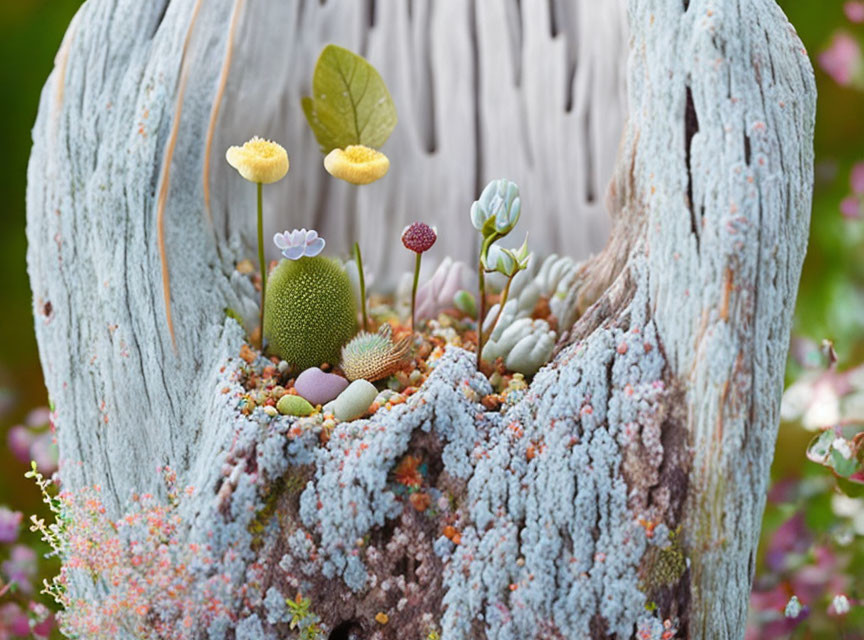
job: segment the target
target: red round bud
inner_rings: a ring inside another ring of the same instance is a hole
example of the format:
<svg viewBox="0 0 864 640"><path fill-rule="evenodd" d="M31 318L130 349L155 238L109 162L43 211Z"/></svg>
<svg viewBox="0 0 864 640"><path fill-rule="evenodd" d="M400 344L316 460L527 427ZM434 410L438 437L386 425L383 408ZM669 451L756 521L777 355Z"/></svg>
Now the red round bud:
<svg viewBox="0 0 864 640"><path fill-rule="evenodd" d="M403 245L408 249L417 253L423 253L432 247L437 239L437 234L435 228L421 222L415 222L403 230L402 237Z"/></svg>

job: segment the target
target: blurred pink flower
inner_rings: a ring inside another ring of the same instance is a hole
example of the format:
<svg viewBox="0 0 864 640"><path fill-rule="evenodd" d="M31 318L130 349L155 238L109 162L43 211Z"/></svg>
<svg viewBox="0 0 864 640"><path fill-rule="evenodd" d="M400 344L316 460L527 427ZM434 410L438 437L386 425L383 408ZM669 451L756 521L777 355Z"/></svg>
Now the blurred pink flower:
<svg viewBox="0 0 864 640"><path fill-rule="evenodd" d="M844 12L846 16L851 22L858 23L864 22L864 2L858 1L847 1L844 5Z"/></svg>
<svg viewBox="0 0 864 640"><path fill-rule="evenodd" d="M760 591L756 586L751 593L750 605L752 616L745 635L746 640L778 640L782 638L787 638L794 629L809 616L809 607L804 603L796 617L786 617L785 611L790 599L790 584L783 582L766 591Z"/></svg>
<svg viewBox="0 0 864 640"><path fill-rule="evenodd" d="M31 581L35 578L38 570L38 561L36 552L28 547L23 545L16 545L11 548L9 559L2 563L2 571L6 581L15 583L18 589L25 594L32 594L33 588Z"/></svg>
<svg viewBox="0 0 864 640"><path fill-rule="evenodd" d="M26 425L34 429L43 427L51 423L52 418L50 409L46 407L39 407L30 411L25 419Z"/></svg>
<svg viewBox="0 0 864 640"><path fill-rule="evenodd" d="M785 569L792 555L801 555L806 553L812 543L812 536L806 525L803 512L799 511L791 517L779 527L770 538L765 555L765 562L772 571L781 572Z"/></svg>
<svg viewBox="0 0 864 640"><path fill-rule="evenodd" d="M0 606L0 640L4 640L14 637L28 637L30 634L30 629L28 617L17 604L10 602Z"/></svg>
<svg viewBox="0 0 864 640"><path fill-rule="evenodd" d="M31 601L28 606L33 624L32 629L33 635L39 638L48 638L55 624L55 620L50 610L43 604Z"/></svg>
<svg viewBox="0 0 864 640"><path fill-rule="evenodd" d="M16 459L26 464L30 461L29 453L34 437L29 429L22 425L16 425L9 429L7 436L7 446Z"/></svg>
<svg viewBox="0 0 864 640"><path fill-rule="evenodd" d="M791 583L794 591L804 602L813 603L829 593L843 592L848 588L849 579L838 562L838 558L834 551L828 547L820 545L812 549L814 561L798 569L791 577Z"/></svg>
<svg viewBox="0 0 864 640"><path fill-rule="evenodd" d="M819 55L819 64L837 83L843 86L849 86L862 67L862 56L860 46L854 38L844 33L838 33L834 37L830 46Z"/></svg>
<svg viewBox="0 0 864 640"><path fill-rule="evenodd" d="M860 196L864 194L864 162L860 162L853 167L850 174L850 182L853 193Z"/></svg>
<svg viewBox="0 0 864 640"><path fill-rule="evenodd" d="M862 207L859 198L855 196L849 196L842 201L840 207L841 212L844 218L849 219L857 219L861 217L861 211Z"/></svg>
<svg viewBox="0 0 864 640"><path fill-rule="evenodd" d="M20 525L24 515L20 512L11 511L4 506L0 508L0 543L7 544L17 541Z"/></svg>
<svg viewBox="0 0 864 640"><path fill-rule="evenodd" d="M7 432L7 446L16 459L29 466L31 460L36 462L39 469L43 474L49 475L57 469L58 453L54 433L53 416L48 408L37 408L30 412L26 418L24 424L14 426Z"/></svg>
<svg viewBox="0 0 864 640"><path fill-rule="evenodd" d="M46 432L38 436L34 441L30 449L30 457L37 465L40 472L44 474L52 474L58 467L58 450L54 436L51 432Z"/></svg>

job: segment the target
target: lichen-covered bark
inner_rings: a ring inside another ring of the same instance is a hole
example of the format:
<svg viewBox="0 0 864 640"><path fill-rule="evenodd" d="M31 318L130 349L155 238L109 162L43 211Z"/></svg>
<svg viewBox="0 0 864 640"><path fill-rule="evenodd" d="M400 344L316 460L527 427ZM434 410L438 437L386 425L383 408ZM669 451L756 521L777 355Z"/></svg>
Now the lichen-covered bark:
<svg viewBox="0 0 864 640"><path fill-rule="evenodd" d="M251 640L294 636L284 599L303 593L329 637L423 638L434 629L446 640L617 637L741 638L774 439L790 321L807 236L815 92L809 62L793 30L772 0L630 0L629 111L608 200L614 227L605 251L583 264L575 290L583 315L558 345L554 360L499 412L487 412L478 401L489 387L463 350L448 351L425 386L406 404L324 434L320 417L298 420L241 412L242 380L270 362L241 361L242 330L223 310L251 305L255 295L231 271L252 224L246 195L221 162L221 149L256 132L282 139L292 154L292 173L270 202L292 202L279 227L314 221L339 243L346 213L366 215L382 205L389 225L401 229L400 215L437 220L452 215L450 250L469 254L457 229L479 181L505 170L531 199L535 249L580 254L603 162L617 137L614 71L619 66L620 3L564 2L292 3L105 2L90 0L71 26L40 105L28 186L28 254L38 338L48 387L57 407L63 483L70 489L101 483L112 516L120 516L132 491L160 492L157 466L170 465L194 491L179 502L185 538L208 551L200 582L216 577L230 612L198 624L201 637ZM358 196L341 187L325 188L313 147L295 103L318 49L331 40L366 51L393 88L406 136L390 150L394 175ZM418 510L394 474L407 455L424 461L423 488L435 502ZM167 331L162 268L166 264L177 343ZM388 226L360 226L361 243L391 246L374 236ZM100 597L91 581L74 581L75 595Z"/></svg>

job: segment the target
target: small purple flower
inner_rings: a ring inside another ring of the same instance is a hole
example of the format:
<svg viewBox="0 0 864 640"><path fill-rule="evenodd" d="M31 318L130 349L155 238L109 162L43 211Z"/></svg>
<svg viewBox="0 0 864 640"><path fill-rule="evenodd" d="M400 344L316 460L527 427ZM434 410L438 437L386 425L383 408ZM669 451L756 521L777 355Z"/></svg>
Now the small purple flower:
<svg viewBox="0 0 864 640"><path fill-rule="evenodd" d="M0 543L6 544L11 543L17 540L20 526L24 515L20 512L12 511L5 506L0 508Z"/></svg>
<svg viewBox="0 0 864 640"><path fill-rule="evenodd" d="M284 257L290 260L297 260L304 256L314 257L321 253L325 245L325 240L319 236L315 230L308 230L304 229L289 231L274 234L274 243L281 250Z"/></svg>

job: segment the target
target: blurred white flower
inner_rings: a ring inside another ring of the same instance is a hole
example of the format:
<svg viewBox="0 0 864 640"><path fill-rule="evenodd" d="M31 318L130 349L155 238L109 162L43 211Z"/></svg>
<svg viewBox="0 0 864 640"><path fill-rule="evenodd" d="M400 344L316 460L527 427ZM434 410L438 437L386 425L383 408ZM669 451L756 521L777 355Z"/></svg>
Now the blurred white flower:
<svg viewBox="0 0 864 640"><path fill-rule="evenodd" d="M794 619L798 617L802 610L802 606L797 596L793 595L788 602L785 608L784 613L785 617Z"/></svg>
<svg viewBox="0 0 864 640"><path fill-rule="evenodd" d="M836 594L832 600L832 605L834 612L838 615L844 615L848 613L850 609L850 603L847 597L843 594Z"/></svg>

